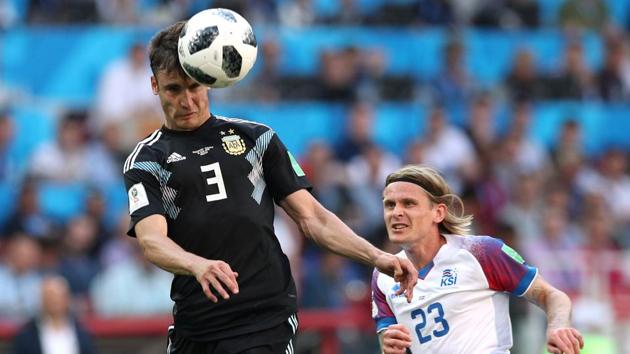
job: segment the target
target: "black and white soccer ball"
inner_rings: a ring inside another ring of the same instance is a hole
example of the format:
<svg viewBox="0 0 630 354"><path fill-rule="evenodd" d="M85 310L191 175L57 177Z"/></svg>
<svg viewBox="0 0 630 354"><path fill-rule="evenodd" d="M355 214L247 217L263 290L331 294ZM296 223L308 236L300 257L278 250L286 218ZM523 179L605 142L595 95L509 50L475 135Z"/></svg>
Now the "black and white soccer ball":
<svg viewBox="0 0 630 354"><path fill-rule="evenodd" d="M244 78L253 66L256 60L257 52L257 42L251 27L247 20L232 10L220 8L214 8L201 11L190 18L180 33L178 44L179 59L183 69L192 79L203 85L215 88L220 88L232 85Z"/></svg>

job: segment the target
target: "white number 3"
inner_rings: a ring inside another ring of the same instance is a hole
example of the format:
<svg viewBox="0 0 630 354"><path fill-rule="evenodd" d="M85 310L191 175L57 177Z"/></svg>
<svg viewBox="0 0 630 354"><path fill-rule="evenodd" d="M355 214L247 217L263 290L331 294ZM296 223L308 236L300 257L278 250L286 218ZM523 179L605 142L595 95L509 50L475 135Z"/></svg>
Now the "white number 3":
<svg viewBox="0 0 630 354"><path fill-rule="evenodd" d="M204 165L200 167L202 172L207 172L214 171L214 177L209 178L205 179L208 185L212 185L216 184L218 188L218 192L213 194L206 195L207 202L217 201L227 198L226 190L221 171L219 161L208 165Z"/></svg>

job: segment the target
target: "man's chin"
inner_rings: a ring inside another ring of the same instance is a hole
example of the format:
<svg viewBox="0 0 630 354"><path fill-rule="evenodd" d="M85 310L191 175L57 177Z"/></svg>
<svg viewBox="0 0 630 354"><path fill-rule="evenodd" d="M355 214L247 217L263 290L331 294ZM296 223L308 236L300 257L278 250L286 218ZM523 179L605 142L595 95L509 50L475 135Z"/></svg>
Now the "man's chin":
<svg viewBox="0 0 630 354"><path fill-rule="evenodd" d="M388 237L391 243L402 247L406 242L406 240L405 235L400 234L389 234Z"/></svg>

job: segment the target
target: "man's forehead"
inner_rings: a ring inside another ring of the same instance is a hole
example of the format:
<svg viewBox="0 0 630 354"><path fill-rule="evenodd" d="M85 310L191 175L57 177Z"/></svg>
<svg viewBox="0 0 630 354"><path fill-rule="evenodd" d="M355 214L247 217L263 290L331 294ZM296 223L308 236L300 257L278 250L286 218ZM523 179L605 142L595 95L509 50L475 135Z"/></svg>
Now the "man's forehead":
<svg viewBox="0 0 630 354"><path fill-rule="evenodd" d="M179 84L183 86L187 86L194 82L190 77L186 76L182 76L179 72L175 70L169 71L159 71L156 76L156 78L160 84L164 85L169 84Z"/></svg>
<svg viewBox="0 0 630 354"><path fill-rule="evenodd" d="M419 198L425 194L425 192L423 188L413 183L401 181L397 181L391 183L385 187L383 194L384 198L401 198L405 197L414 198Z"/></svg>

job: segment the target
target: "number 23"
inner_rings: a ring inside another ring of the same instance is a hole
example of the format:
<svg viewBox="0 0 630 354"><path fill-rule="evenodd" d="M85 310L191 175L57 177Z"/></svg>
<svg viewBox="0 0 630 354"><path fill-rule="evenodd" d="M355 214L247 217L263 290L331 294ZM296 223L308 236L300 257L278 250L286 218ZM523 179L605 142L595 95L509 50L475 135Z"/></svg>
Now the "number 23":
<svg viewBox="0 0 630 354"><path fill-rule="evenodd" d="M437 315L433 319L436 324L441 324L442 328L441 330L436 329L431 333L436 337L441 337L445 335L449 332L450 328L448 323L444 317L444 311L441 303L438 302L430 304L427 308L427 313L430 314L435 311L437 311ZM420 316L420 322L415 326L415 330L419 340L421 344L428 342L432 339L431 335L423 336L422 331L427 325L427 320L426 315L424 310L420 308L412 311L411 314L411 318L415 319Z"/></svg>

